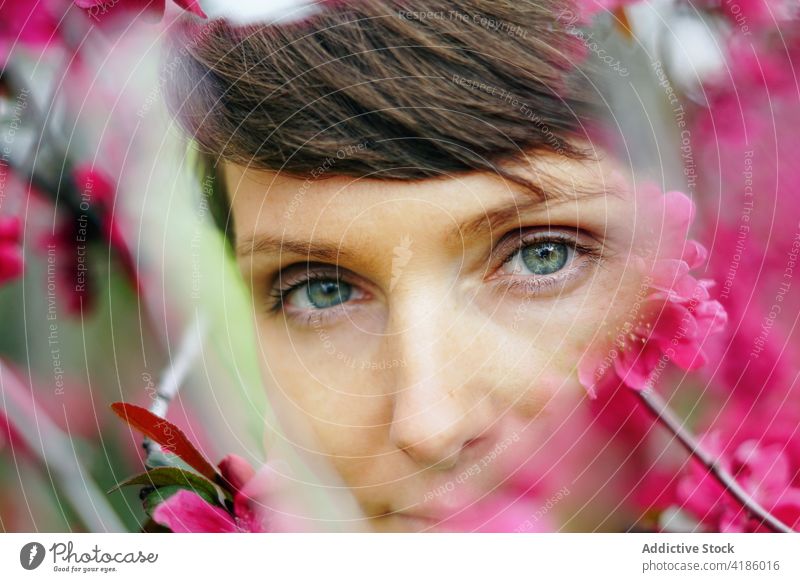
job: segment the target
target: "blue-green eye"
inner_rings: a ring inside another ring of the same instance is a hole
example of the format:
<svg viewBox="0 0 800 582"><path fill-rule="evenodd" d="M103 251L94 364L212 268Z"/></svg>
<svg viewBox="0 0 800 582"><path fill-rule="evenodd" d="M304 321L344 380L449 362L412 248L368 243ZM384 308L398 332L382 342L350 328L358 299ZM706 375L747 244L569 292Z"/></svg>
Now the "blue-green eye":
<svg viewBox="0 0 800 582"><path fill-rule="evenodd" d="M547 241L525 246L520 251L521 259L526 268L532 273L538 275L547 275L555 273L564 268L568 264L570 248L563 243L551 241Z"/></svg>
<svg viewBox="0 0 800 582"><path fill-rule="evenodd" d="M327 265L297 264L284 270L269 293L270 297L274 299L269 308L274 313L285 310L292 314L321 312L365 300L370 297L369 293L357 283L347 281L352 274L340 273L339 269Z"/></svg>
<svg viewBox="0 0 800 582"><path fill-rule="evenodd" d="M340 280L330 279L323 279L310 281L304 285L305 289L305 295L310 307L317 309L327 309L349 301L353 294L353 290L352 286L345 282Z"/></svg>
<svg viewBox="0 0 800 582"><path fill-rule="evenodd" d="M363 299L366 294L357 286L349 283L333 275L319 274L310 274L295 282L288 282L295 277L289 277L283 289L274 289L270 294L276 300L270 310L276 311L287 308L296 312L300 311L309 312L327 310L352 301Z"/></svg>
<svg viewBox="0 0 800 582"><path fill-rule="evenodd" d="M575 245L557 240L543 240L530 242L521 246L511 255L506 260L501 269L504 274L518 276L536 276L543 277L553 275L563 270L572 263L576 252Z"/></svg>

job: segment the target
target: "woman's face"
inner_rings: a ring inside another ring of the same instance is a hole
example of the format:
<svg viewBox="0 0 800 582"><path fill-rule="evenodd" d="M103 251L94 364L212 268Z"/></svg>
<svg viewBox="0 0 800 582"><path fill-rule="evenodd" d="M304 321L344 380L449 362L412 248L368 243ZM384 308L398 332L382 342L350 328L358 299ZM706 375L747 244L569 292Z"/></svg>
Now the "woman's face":
<svg viewBox="0 0 800 582"><path fill-rule="evenodd" d="M586 463L601 456L600 446L587 457L576 452L578 441L589 442L586 431L585 393L577 380L576 365L588 346L606 333L607 324L628 306L638 283L626 274L634 237L633 207L623 178L611 161L578 161L540 154L526 175L554 196L546 201L499 177L480 173L413 182L334 177L335 163L319 180L307 181L229 165L225 174L236 227L237 259L251 289L262 362L271 397L298 410L314 431L317 453L331 462L355 496L373 529L398 531L449 528L483 517L522 464L542 473L541 490L560 485L546 472L560 463L558 477L580 490L582 474L591 474L595 496L602 483L596 466L587 472ZM557 513L574 511L567 502Z"/></svg>

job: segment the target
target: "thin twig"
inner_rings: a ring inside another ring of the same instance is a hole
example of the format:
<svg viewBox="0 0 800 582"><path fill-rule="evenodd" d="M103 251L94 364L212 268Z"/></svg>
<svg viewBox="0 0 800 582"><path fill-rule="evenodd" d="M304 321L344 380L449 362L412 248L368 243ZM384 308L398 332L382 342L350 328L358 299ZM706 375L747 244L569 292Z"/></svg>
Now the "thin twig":
<svg viewBox="0 0 800 582"><path fill-rule="evenodd" d="M171 402L175 398L186 379L201 349L206 330L206 324L204 319L198 316L194 323L187 326L174 358L170 359L169 365L163 372L157 388L154 400L150 407L150 411L161 417L165 417ZM161 447L151 439L145 438L142 445L147 453L148 459L159 456L161 452Z"/></svg>
<svg viewBox="0 0 800 582"><path fill-rule="evenodd" d="M729 472L719 463L717 458L702 447L696 439L686 428L684 424L654 390L648 388L638 392L641 401L664 427L673 434L690 455L699 461L708 471L723 487L746 511L774 532L793 533L793 530L770 513L746 492Z"/></svg>

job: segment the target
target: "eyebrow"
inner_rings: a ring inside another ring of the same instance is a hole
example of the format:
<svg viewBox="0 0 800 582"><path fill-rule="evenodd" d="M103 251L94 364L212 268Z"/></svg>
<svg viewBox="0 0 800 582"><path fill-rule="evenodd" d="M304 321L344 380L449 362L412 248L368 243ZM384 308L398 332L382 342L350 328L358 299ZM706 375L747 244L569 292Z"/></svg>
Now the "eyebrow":
<svg viewBox="0 0 800 582"><path fill-rule="evenodd" d="M476 237L492 230L493 226L499 224L505 224L512 221L521 214L527 211L537 209L547 204L548 200L539 198L530 198L520 201L516 201L512 203L487 210L482 214L456 227L451 234L457 236L468 238Z"/></svg>
<svg viewBox="0 0 800 582"><path fill-rule="evenodd" d="M270 254L293 254L311 257L326 261L334 261L348 258L350 253L338 245L323 241L304 241L287 239L267 234L258 234L246 237L236 246L236 256L245 256L265 253Z"/></svg>
<svg viewBox="0 0 800 582"><path fill-rule="evenodd" d="M534 197L529 194L522 200L515 200L511 203L486 210L483 214L479 215L456 227L452 235L467 238L477 237L490 232L497 225L503 225L513 221L521 216L525 212L539 209L546 206L555 206L569 202L579 202L583 200L605 195L619 196L620 192L610 187L586 189L569 196L562 195L558 196L551 196L541 193Z"/></svg>
<svg viewBox="0 0 800 582"><path fill-rule="evenodd" d="M469 238L473 238L490 231L497 225L505 224L512 221L524 212L541 208L548 205L552 206L572 201L578 201L602 195L618 195L618 191L608 188L601 188L584 191L568 197L547 197L539 196L533 197L528 194L525 198L491 208L479 215L457 226L451 235ZM323 240L313 241L288 239L268 234L256 234L245 237L236 247L236 255L240 257L258 254L292 254L332 262L351 258L352 254L337 244Z"/></svg>

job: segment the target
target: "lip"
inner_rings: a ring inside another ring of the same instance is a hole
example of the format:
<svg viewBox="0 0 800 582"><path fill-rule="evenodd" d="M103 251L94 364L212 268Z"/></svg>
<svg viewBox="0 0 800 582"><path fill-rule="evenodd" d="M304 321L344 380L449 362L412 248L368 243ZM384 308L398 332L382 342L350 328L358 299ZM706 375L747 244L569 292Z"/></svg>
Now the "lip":
<svg viewBox="0 0 800 582"><path fill-rule="evenodd" d="M405 526L415 531L426 532L456 532L475 531L477 529L497 527L496 519L505 520L519 512L524 504L516 494L508 495L501 491L494 491L477 498L443 499L395 513L394 515L401 519Z"/></svg>
<svg viewBox="0 0 800 582"><path fill-rule="evenodd" d="M456 524L464 520L468 520L475 514L479 513L481 505L462 499L458 502L451 499L449 503L445 500L441 500L437 503L429 503L410 510L399 511L393 514L417 530L432 531L451 531Z"/></svg>

